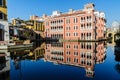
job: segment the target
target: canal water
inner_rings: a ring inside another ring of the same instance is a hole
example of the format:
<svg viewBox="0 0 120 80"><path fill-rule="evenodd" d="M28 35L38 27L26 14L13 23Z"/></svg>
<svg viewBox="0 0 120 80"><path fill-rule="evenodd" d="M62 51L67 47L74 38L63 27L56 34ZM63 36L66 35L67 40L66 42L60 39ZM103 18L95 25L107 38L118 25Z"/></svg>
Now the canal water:
<svg viewBox="0 0 120 80"><path fill-rule="evenodd" d="M57 42L54 42L50 43L34 43L34 47L32 48L20 49L10 50L8 51L10 52L6 53L11 55L7 56L7 58L10 58L6 60L6 54L5 56L5 57L0 57L0 59L2 63L0 63L0 80L120 80L120 49L118 46L110 44L108 44L105 42L100 42L96 43L90 42L67 42L61 43ZM5 71L4 67L8 69ZM9 60L9 64L8 66L8 62Z"/></svg>

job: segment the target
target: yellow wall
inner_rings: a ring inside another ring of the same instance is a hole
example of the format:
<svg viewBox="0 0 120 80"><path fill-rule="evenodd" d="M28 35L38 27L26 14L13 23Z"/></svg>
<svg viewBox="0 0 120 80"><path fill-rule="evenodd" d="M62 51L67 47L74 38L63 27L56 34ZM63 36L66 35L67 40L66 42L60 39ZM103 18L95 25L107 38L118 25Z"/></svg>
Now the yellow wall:
<svg viewBox="0 0 120 80"><path fill-rule="evenodd" d="M4 20L7 20L7 9L6 4L6 0L3 0L3 6L0 6L0 13L1 11L4 15Z"/></svg>
<svg viewBox="0 0 120 80"><path fill-rule="evenodd" d="M15 18L12 22L13 26L16 26L16 20Z"/></svg>
<svg viewBox="0 0 120 80"><path fill-rule="evenodd" d="M7 15L7 8L0 7L0 11L5 14Z"/></svg>
<svg viewBox="0 0 120 80"><path fill-rule="evenodd" d="M43 22L33 20L29 20L25 22L26 26L25 27L29 29L34 29L32 30L44 32L44 27ZM18 20L14 19L12 22L13 25L16 26L16 21Z"/></svg>
<svg viewBox="0 0 120 80"><path fill-rule="evenodd" d="M42 31L43 32L44 31L44 27L43 22L35 21L34 20L33 26L29 25L26 25L26 28L32 29L36 31Z"/></svg>
<svg viewBox="0 0 120 80"><path fill-rule="evenodd" d="M33 26L31 26L27 25L26 28L31 29L32 29Z"/></svg>
<svg viewBox="0 0 120 80"><path fill-rule="evenodd" d="M35 30L40 31L44 32L42 31L44 31L44 27L43 22L36 22L37 26L36 26Z"/></svg>

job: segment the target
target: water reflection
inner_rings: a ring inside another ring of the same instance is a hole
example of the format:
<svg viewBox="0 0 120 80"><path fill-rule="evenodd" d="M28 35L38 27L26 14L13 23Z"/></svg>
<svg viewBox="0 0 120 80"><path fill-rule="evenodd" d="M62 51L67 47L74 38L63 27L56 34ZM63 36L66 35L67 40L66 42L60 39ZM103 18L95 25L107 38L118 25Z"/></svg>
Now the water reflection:
<svg viewBox="0 0 120 80"><path fill-rule="evenodd" d="M0 80L9 80L10 76L9 77L10 69L10 59L9 55L10 55L7 51L3 50L0 50Z"/></svg>
<svg viewBox="0 0 120 80"><path fill-rule="evenodd" d="M45 53L45 48L44 48L45 43L42 43L42 44L41 43L38 43L38 44L37 43L34 43L34 48L30 48L30 49L23 49L22 51L21 50L17 50L16 51L15 50L10 52L11 53L11 59L12 59L15 67L15 69L20 69L21 66L20 66L20 64L22 60L32 60L32 61L36 61L39 60L39 59L44 57L44 53ZM36 44L37 44L37 45Z"/></svg>
<svg viewBox="0 0 120 80"><path fill-rule="evenodd" d="M115 53L114 51L115 56L115 60L117 63L115 66L116 71L119 73L120 73L120 45L116 44L115 49Z"/></svg>
<svg viewBox="0 0 120 80"><path fill-rule="evenodd" d="M95 64L98 64L103 63L106 57L106 45L105 47L106 43L104 42L94 43L90 42L92 43L88 42L83 43L75 42L66 42L64 43L52 43L46 44L45 53L44 57L46 61L48 61L52 62L56 64L62 64L75 66L84 68L86 72L86 76L89 77L94 77L94 68Z"/></svg>
<svg viewBox="0 0 120 80"><path fill-rule="evenodd" d="M30 73L26 73L25 71L30 68L30 72L32 69L33 76L30 78L28 78L26 79L33 80L32 77L36 78L37 79L35 76L39 74L37 77L42 77L44 76L39 76L42 75L45 73L48 74L46 73L54 74L54 73L47 71L47 66L51 66L47 63L50 62L51 62L56 65L61 65L78 67L80 69L84 69L84 72L80 72L83 73L85 72L84 76L85 74L87 77L91 77L93 78L95 74L95 64L98 64L103 63L106 58L106 43L104 42L92 43L94 42L81 42L83 43L77 42L65 42L63 43L56 42L52 43L34 43L34 48L23 49L17 50L12 50L10 51L11 63L11 71L12 71L11 75L18 73L17 72L17 71L19 72L19 76L20 80L25 80L26 78L22 76L24 76ZM33 67L27 66L27 68L26 69L25 65L31 65L29 64L33 64L33 65L31 66L36 66L35 68ZM41 60L42 58L44 61L44 65L40 62ZM18 76L15 78L15 74L11 79L13 80L14 78L17 79L18 77ZM44 69L46 70L41 73L40 71L44 70ZM51 70L53 70L54 65L53 67L52 65ZM43 68L38 68L41 67ZM59 74L61 73L56 73ZM33 63L35 63L34 65ZM27 75L26 77L28 77ZM40 67L37 67L38 66ZM42 67L43 66L45 67Z"/></svg>

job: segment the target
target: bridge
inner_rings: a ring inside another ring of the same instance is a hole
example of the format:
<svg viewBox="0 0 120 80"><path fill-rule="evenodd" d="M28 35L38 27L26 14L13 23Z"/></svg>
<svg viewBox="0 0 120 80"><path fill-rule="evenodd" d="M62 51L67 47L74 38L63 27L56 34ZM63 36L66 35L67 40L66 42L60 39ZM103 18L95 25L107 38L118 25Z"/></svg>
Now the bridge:
<svg viewBox="0 0 120 80"><path fill-rule="evenodd" d="M111 41L114 45L115 40L115 36L116 32L110 29L108 30L107 31L107 38L111 38Z"/></svg>
<svg viewBox="0 0 120 80"><path fill-rule="evenodd" d="M111 29L108 29L107 32L107 38L110 38L111 39L111 43L114 44L115 44L115 41L119 39L120 39L120 37L119 37L115 35L119 32Z"/></svg>

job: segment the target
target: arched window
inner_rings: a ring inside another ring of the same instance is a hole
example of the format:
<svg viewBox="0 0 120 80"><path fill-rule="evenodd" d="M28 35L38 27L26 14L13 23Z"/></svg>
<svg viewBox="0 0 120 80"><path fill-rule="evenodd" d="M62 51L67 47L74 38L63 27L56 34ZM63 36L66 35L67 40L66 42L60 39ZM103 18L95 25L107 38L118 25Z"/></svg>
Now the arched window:
<svg viewBox="0 0 120 80"><path fill-rule="evenodd" d="M88 32L87 34L87 38L89 36Z"/></svg>

